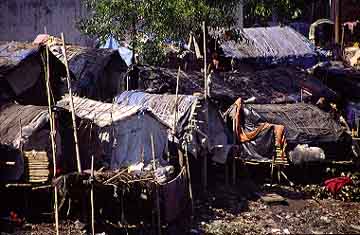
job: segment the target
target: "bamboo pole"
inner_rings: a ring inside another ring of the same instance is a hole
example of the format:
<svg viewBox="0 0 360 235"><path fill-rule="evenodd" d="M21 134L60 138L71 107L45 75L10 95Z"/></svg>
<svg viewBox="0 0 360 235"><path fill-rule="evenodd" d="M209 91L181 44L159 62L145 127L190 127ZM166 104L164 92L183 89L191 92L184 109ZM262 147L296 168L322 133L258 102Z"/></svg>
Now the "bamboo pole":
<svg viewBox="0 0 360 235"><path fill-rule="evenodd" d="M202 25L203 29L203 47L204 65L204 94L206 100L208 95L208 91L207 76L207 55L206 38L206 25L204 20Z"/></svg>
<svg viewBox="0 0 360 235"><path fill-rule="evenodd" d="M176 127L178 115L178 98L179 82L180 74L181 70L179 65L177 76L176 85L175 105L174 116L173 135L174 134L175 136L176 132Z"/></svg>
<svg viewBox="0 0 360 235"><path fill-rule="evenodd" d="M208 91L207 72L207 62L206 35L206 25L204 20L203 23L203 47L204 53L203 51L204 59L204 94L206 109L206 123L207 129L209 129L208 126L209 117L208 116L208 110L207 103ZM206 192L207 186L207 157L208 156L204 155L202 161L203 159L202 174L203 188L204 192ZM208 138L207 141L208 143Z"/></svg>
<svg viewBox="0 0 360 235"><path fill-rule="evenodd" d="M187 144L185 146L185 155L184 153L186 164L186 170L188 179L189 195L191 203L191 208L192 216L194 213L194 205L193 196L192 187L191 178L190 169L188 153Z"/></svg>
<svg viewBox="0 0 360 235"><path fill-rule="evenodd" d="M67 82L68 90L70 98L70 104L72 116L73 126L73 130L75 145L76 156L78 172L81 173L82 171L80 157L78 141L77 133L77 129L75 113L73 99L71 86L70 81L70 74L67 57L66 51L66 47L65 42L64 35L65 34L61 33L62 44L63 44L62 50L64 58L64 63L66 68L67 76Z"/></svg>
<svg viewBox="0 0 360 235"><path fill-rule="evenodd" d="M91 213L92 219L91 217L92 227L92 235L95 235L95 219L94 202L94 186L93 182L94 174L94 155L92 155L91 160L91 196Z"/></svg>
<svg viewBox="0 0 360 235"><path fill-rule="evenodd" d="M341 31L340 33L341 27L341 0L335 0L335 42L338 46L341 42Z"/></svg>
<svg viewBox="0 0 360 235"><path fill-rule="evenodd" d="M156 201L157 213L157 217L158 235L161 235L161 221L160 208L159 191L157 182L155 182L156 192ZM150 138L151 142L152 154L153 164L153 168L154 180L155 178L156 167L155 156L155 145L154 140L152 132Z"/></svg>
<svg viewBox="0 0 360 235"><path fill-rule="evenodd" d="M46 48L46 78L45 76L46 82L46 86L48 105L48 111L50 118L50 133L52 149L53 170L53 176L56 177L56 148L55 135L56 131L54 125L54 114L52 111L51 107L52 105L51 100L50 79L50 72L49 53L49 49L47 45ZM58 189L56 185L55 184L54 191L54 203L55 217L55 221L56 235L59 235L59 225L58 204ZM46 33L46 29L45 27L45 31Z"/></svg>
<svg viewBox="0 0 360 235"><path fill-rule="evenodd" d="M179 65L177 76L176 85L175 103L174 112L173 135L173 142L175 142L176 129L178 114L178 96L179 84L180 72L181 70ZM180 149L178 151L179 159L179 163L182 168L183 165L183 161L184 163L183 156L183 155Z"/></svg>
<svg viewBox="0 0 360 235"><path fill-rule="evenodd" d="M237 173L236 164L236 160L234 155L232 161L232 181L235 186L236 182L236 171ZM236 122L234 117L233 122L233 135L234 143L236 146L237 142L237 138L235 129L236 127Z"/></svg>

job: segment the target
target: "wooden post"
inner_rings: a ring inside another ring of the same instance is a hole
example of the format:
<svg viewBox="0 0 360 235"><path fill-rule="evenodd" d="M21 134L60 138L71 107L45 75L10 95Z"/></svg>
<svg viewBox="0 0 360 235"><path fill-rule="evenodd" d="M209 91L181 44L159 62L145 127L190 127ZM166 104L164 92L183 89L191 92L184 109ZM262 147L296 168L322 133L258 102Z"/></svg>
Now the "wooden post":
<svg viewBox="0 0 360 235"><path fill-rule="evenodd" d="M187 144L185 146L185 153L184 155L186 163L186 170L188 179L189 195L191 203L191 208L192 216L194 213L194 207L193 196L192 187L191 178L190 169L188 153Z"/></svg>
<svg viewBox="0 0 360 235"><path fill-rule="evenodd" d="M174 118L173 133L175 136L176 132L176 127L178 115L178 98L179 82L180 74L181 70L179 65L177 76L176 87L175 103Z"/></svg>
<svg viewBox="0 0 360 235"><path fill-rule="evenodd" d="M178 95L179 85L180 71L180 66L179 66L177 75L176 88L175 103L174 112L174 116L173 133L173 143L175 140L176 130L178 114ZM179 148L178 152L179 158L179 164L182 168L183 164L183 154Z"/></svg>
<svg viewBox="0 0 360 235"><path fill-rule="evenodd" d="M93 182L94 178L94 155L92 155L91 158L91 196L91 219L92 231L92 235L95 235L95 219L94 202L94 186Z"/></svg>
<svg viewBox="0 0 360 235"><path fill-rule="evenodd" d="M161 221L160 206L159 191L158 184L155 179L156 195L156 201L157 213L157 217L158 235L161 235ZM152 152L153 164L153 168L154 180L155 178L156 167L155 158L155 145L153 135L152 133L150 137L151 143Z"/></svg>
<svg viewBox="0 0 360 235"><path fill-rule="evenodd" d="M53 171L53 175L55 179L56 176L56 151L55 132L56 134L54 119L54 113L53 113L51 108L52 104L51 99L50 69L49 54L49 49L47 45L46 48L46 78L45 76L46 83L46 87L48 104L48 108L50 127L50 133L52 149ZM56 185L55 184L54 191L54 201L55 219L56 235L59 235L59 226L58 205L58 190Z"/></svg>
<svg viewBox="0 0 360 235"><path fill-rule="evenodd" d="M206 25L204 20L203 22L203 47L204 65L204 93L205 99L207 99L208 93L207 73L207 53L206 36Z"/></svg>
<svg viewBox="0 0 360 235"><path fill-rule="evenodd" d="M338 46L341 42L341 9L341 0L335 0L335 42Z"/></svg>
<svg viewBox="0 0 360 235"><path fill-rule="evenodd" d="M235 186L236 182L236 171L237 173L236 165L236 161L235 156L233 156L232 163L232 181ZM236 128L236 120L234 116L233 123L233 133L234 145L238 144L237 143L236 139L237 141L236 130L235 132Z"/></svg>
<svg viewBox="0 0 360 235"><path fill-rule="evenodd" d="M75 113L74 105L73 100L71 85L70 80L70 73L67 58L65 41L63 32L62 34L61 32L62 45L63 44L62 50L64 58L64 63L66 68L67 76L67 83L70 101L70 105L72 116L73 126L73 130L75 145L76 156L77 164L77 168L79 173L81 173L82 172L80 156L79 149L77 133L77 129Z"/></svg>
<svg viewBox="0 0 360 235"><path fill-rule="evenodd" d="M345 34L344 36L345 32L345 29L343 25L341 28L342 29L341 44L341 54L342 58L344 54L344 38Z"/></svg>
<svg viewBox="0 0 360 235"><path fill-rule="evenodd" d="M203 23L203 44L204 68L204 94L206 110L206 122L207 130L209 130L208 125L209 121L208 110L207 99L208 95L208 91L207 72L207 65L206 38L206 25L204 20ZM204 192L206 192L207 186L207 155L204 155L202 161L203 159L202 174L203 188ZM209 139L207 139L208 146L209 146ZM209 137L209 131L207 134L208 134ZM210 148L206 149L208 150Z"/></svg>

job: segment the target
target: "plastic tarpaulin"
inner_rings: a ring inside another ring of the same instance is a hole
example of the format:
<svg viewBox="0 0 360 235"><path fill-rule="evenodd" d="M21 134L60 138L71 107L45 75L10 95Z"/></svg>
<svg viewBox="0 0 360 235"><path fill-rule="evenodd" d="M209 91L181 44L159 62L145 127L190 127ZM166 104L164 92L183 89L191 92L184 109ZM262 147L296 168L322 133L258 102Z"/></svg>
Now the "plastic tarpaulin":
<svg viewBox="0 0 360 235"><path fill-rule="evenodd" d="M116 49L117 49L121 57L125 62L128 65L126 66L130 66L132 63L133 51L129 49L126 47L120 46L120 45L116 39L114 37L110 36L106 41L107 42L103 45L99 47L101 48Z"/></svg>
<svg viewBox="0 0 360 235"><path fill-rule="evenodd" d="M138 162L143 159L147 164L152 158L152 147L150 139L152 134L154 139L155 151L155 157L161 160L165 151L167 144L167 128L149 111L138 106L132 106L104 103L88 99L74 97L75 115L81 119L92 122L98 126L97 135L105 151L105 161L113 169L128 166ZM69 101L69 97L65 97L62 101L58 102L57 106L70 111Z"/></svg>
<svg viewBox="0 0 360 235"><path fill-rule="evenodd" d="M135 91L128 91L130 92L125 92L115 98L115 102L121 105L136 105L146 109L150 109L154 115L164 123L172 130L176 122L176 133L177 137L183 140L187 138L191 144L188 145L188 149L195 157L203 150L214 153L214 160L220 163L224 163L226 161L227 155L230 149L227 146L229 142L229 133L219 112L214 105L209 101L207 105L202 102L199 97L188 95L178 95L178 115L176 119L175 118L176 96L167 94L161 95L147 93ZM208 112L208 122L205 114L206 108Z"/></svg>
<svg viewBox="0 0 360 235"><path fill-rule="evenodd" d="M142 92L132 91L126 91L121 94L115 98L115 103L125 105L134 105L149 109L161 120L170 128L173 128L176 122L176 129L180 131L184 128L184 123L188 120L191 110L192 106L197 103L197 97L188 95L179 95L176 102L176 95L159 95L146 93ZM177 115L175 118L176 105L177 107Z"/></svg>
<svg viewBox="0 0 360 235"><path fill-rule="evenodd" d="M342 128L338 122L331 118L330 114L324 112L312 105L300 103L294 104L278 104L260 105L248 104L244 107L242 123L244 129L250 131L254 130L262 123L270 123L278 125L283 125L285 128L285 137L288 147L288 151L294 148L299 144L307 144L312 147L319 147L325 150L326 160L347 160L350 155L351 147L351 136ZM274 148L271 142L274 143L274 132L269 129L265 129L253 140L240 145L244 148L245 158L255 159L257 160L261 158L270 160L273 155L263 155L274 151L269 148ZM234 114L234 105L227 112L232 118Z"/></svg>

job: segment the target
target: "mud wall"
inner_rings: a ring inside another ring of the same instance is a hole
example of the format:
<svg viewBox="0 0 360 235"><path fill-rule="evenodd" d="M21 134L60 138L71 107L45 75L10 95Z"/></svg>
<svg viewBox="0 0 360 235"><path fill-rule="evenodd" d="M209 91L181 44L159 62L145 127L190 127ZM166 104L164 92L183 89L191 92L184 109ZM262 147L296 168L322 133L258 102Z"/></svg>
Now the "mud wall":
<svg viewBox="0 0 360 235"><path fill-rule="evenodd" d="M68 42L89 46L93 46L93 40L81 34L76 27L76 23L84 16L87 14L87 10L81 0L0 0L0 41L7 41L11 40L22 41L33 41L37 34L44 32L45 25L49 34L56 35L60 35L61 32L64 32L67 43Z"/></svg>

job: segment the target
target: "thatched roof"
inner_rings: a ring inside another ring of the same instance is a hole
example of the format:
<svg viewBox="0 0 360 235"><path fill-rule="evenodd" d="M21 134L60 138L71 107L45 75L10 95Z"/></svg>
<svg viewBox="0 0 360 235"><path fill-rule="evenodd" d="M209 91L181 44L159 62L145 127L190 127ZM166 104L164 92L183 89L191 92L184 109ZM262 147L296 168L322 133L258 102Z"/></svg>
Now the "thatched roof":
<svg viewBox="0 0 360 235"><path fill-rule="evenodd" d="M228 106L232 104L237 98L241 97L244 99L255 97L257 103L290 103L299 101L300 97L301 89L311 92L316 99L322 96L330 99L334 99L336 94L315 78L300 70L289 68L279 67L265 70L260 70L253 72L246 72L238 71L221 73L212 79L211 98L219 104L222 110L226 110ZM140 67L140 75L142 86L147 92L156 93L171 93L175 95L177 70L164 68L146 67ZM202 72L180 72L179 94L184 94L191 95L198 92L203 92L204 82L204 78Z"/></svg>
<svg viewBox="0 0 360 235"><path fill-rule="evenodd" d="M220 46L225 56L225 57L263 64L290 64L299 65L305 67L310 67L315 64L316 64L318 56L313 45L302 35L290 27L275 26L277 27L265 27L245 28L237 32L239 38L237 41L225 39L221 31L215 31L211 32L212 36L220 39Z"/></svg>
<svg viewBox="0 0 360 235"><path fill-rule="evenodd" d="M131 105L121 105L109 103L105 103L85 98L77 97L73 97L75 112L76 116L82 119L88 120L95 123L97 126L102 127L110 126L120 121L125 120L129 117L137 114L142 111L146 111L147 110L139 106ZM71 112L70 103L70 98L71 97L67 96L58 102L56 106L67 110Z"/></svg>
<svg viewBox="0 0 360 235"><path fill-rule="evenodd" d="M172 95L166 94L162 95L156 94L151 94L143 92L137 91L125 91L115 98L115 103L122 105L134 105L142 107L145 109L149 109L156 116L161 120L170 128L174 128L175 121L177 130L182 130L184 124L190 116L191 109L195 103L195 106L199 97L188 95L180 95L176 99L176 95ZM175 112L177 108L177 115L175 118Z"/></svg>
<svg viewBox="0 0 360 235"><path fill-rule="evenodd" d="M38 106L26 105L26 106L15 104L5 104L0 109L0 144L10 146L16 148L20 148L20 142L24 143L31 136L33 132L41 128L47 123L48 119L48 114L47 107L42 106Z"/></svg>

